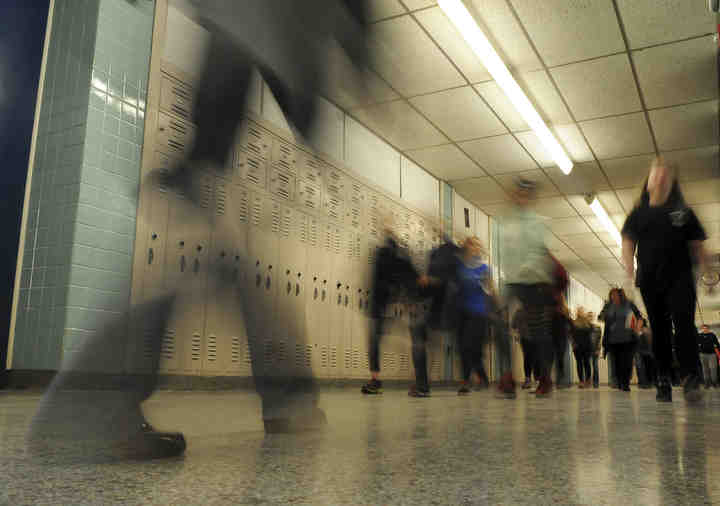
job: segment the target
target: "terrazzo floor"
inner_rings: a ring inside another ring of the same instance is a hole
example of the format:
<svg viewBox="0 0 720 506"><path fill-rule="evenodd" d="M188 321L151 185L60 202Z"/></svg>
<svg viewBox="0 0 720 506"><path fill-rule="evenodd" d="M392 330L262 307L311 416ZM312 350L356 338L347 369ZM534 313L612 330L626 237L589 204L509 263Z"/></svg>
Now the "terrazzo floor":
<svg viewBox="0 0 720 506"><path fill-rule="evenodd" d="M409 398L403 390L388 390L381 396L363 397L354 389L327 390L321 395L321 407L326 411L330 426L321 433L265 436L258 417L259 405L256 395L245 392L159 392L145 404L148 419L157 427L184 431L189 443L185 457L166 460L93 463L78 461L40 461L26 453L24 440L27 427L40 398L40 393L0 391L0 503L11 505L38 504L306 504L310 505L469 504L676 504L691 505L720 503L720 391L711 391L699 405L687 406L677 388L673 404L656 404L653 391L634 390L629 394L603 388L591 391L565 390L541 401L522 391L516 400L495 400L488 391L460 398L452 390L438 390L428 399Z"/></svg>

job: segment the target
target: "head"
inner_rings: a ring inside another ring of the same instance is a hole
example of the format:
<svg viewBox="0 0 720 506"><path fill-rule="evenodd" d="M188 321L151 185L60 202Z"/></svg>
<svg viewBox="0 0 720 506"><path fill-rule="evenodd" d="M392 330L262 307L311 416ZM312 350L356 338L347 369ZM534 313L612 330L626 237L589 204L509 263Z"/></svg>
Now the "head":
<svg viewBox="0 0 720 506"><path fill-rule="evenodd" d="M518 206L523 207L528 206L531 200L535 198L537 191L537 183L533 181L521 177L515 178L515 186L512 195L513 200Z"/></svg>
<svg viewBox="0 0 720 506"><path fill-rule="evenodd" d="M609 294L609 298L612 303L616 305L619 305L625 302L626 298L624 292L622 288L615 287L610 290Z"/></svg>
<svg viewBox="0 0 720 506"><path fill-rule="evenodd" d="M646 204L651 200L658 202L663 203L669 200L674 201L678 200L683 201L683 199L677 179L677 168L675 164L670 162L662 156L657 156L652 161L648 177L646 180L640 197L641 203Z"/></svg>
<svg viewBox="0 0 720 506"><path fill-rule="evenodd" d="M587 314L588 320L592 322L593 321L595 320L595 316L596 317L594 312L588 312Z"/></svg>
<svg viewBox="0 0 720 506"><path fill-rule="evenodd" d="M709 333L709 327L705 324L704 323L701 327L701 332L704 333Z"/></svg>
<svg viewBox="0 0 720 506"><path fill-rule="evenodd" d="M584 307L580 306L576 308L576 314L578 319L583 319L587 318L587 314L585 311Z"/></svg>
<svg viewBox="0 0 720 506"><path fill-rule="evenodd" d="M467 258L481 257L484 251L483 246L481 242L475 235L464 240L462 244L463 255Z"/></svg>

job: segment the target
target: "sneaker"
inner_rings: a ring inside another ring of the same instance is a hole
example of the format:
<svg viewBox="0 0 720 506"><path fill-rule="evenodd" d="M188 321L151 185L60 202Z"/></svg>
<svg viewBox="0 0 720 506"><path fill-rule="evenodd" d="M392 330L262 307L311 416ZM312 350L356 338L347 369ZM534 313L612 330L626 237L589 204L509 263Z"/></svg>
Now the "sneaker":
<svg viewBox="0 0 720 506"><path fill-rule="evenodd" d="M459 389L458 391L458 395L467 395L471 392L467 385L463 384Z"/></svg>
<svg viewBox="0 0 720 506"><path fill-rule="evenodd" d="M130 445L124 449L133 457L154 459L155 458L166 458L179 456L183 454L186 448L186 441L182 433L176 432L162 432L156 431L149 423L143 423L137 435L130 441Z"/></svg>
<svg viewBox="0 0 720 506"><path fill-rule="evenodd" d="M382 381L374 379L371 379L369 382L362 386L361 391L364 394L372 395L377 394L382 394Z"/></svg>
<svg viewBox="0 0 720 506"><path fill-rule="evenodd" d="M425 398L430 397L430 391L428 390L423 390L413 389L408 392L409 397L421 398Z"/></svg>
<svg viewBox="0 0 720 506"><path fill-rule="evenodd" d="M552 382L551 377L545 376L540 379L536 392L535 390L536 397L547 397L551 395L552 391Z"/></svg>
<svg viewBox="0 0 720 506"><path fill-rule="evenodd" d="M531 380L529 379L525 379L524 383L521 386L522 389L531 389L533 386L533 384Z"/></svg>
<svg viewBox="0 0 720 506"><path fill-rule="evenodd" d="M512 373L508 371L503 375L498 383L497 389L495 394L497 398L513 399L516 398L516 384L512 376Z"/></svg>
<svg viewBox="0 0 720 506"><path fill-rule="evenodd" d="M657 389L656 400L659 402L672 402L672 387L670 381L667 379L659 379L657 383Z"/></svg>
<svg viewBox="0 0 720 506"><path fill-rule="evenodd" d="M581 382L583 381L579 382L577 386L578 386L578 389L585 389L586 387L586 386L585 382Z"/></svg>
<svg viewBox="0 0 720 506"><path fill-rule="evenodd" d="M631 390L629 384L625 384L619 389L622 391L626 392L630 392Z"/></svg>
<svg viewBox="0 0 720 506"><path fill-rule="evenodd" d="M597 384L593 383L593 388L595 389L599 389L599 384Z"/></svg>
<svg viewBox="0 0 720 506"><path fill-rule="evenodd" d="M703 393L700 388L700 381L697 375L689 375L686 379L683 385L683 391L686 402L697 402L701 400L703 396Z"/></svg>

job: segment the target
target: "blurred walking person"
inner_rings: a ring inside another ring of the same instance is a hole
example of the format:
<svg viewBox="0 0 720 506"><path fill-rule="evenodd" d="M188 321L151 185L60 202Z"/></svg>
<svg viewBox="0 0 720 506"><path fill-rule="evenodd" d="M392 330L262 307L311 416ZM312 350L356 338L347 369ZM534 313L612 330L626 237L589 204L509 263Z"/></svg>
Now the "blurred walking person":
<svg viewBox="0 0 720 506"><path fill-rule="evenodd" d="M601 350L602 336L602 330L595 322L595 315L592 311L588 313L588 318L591 324L591 331L592 349L590 358L592 370L592 384L595 389L599 388L599 358Z"/></svg>
<svg viewBox="0 0 720 506"><path fill-rule="evenodd" d="M705 386L706 390L712 386L717 386L717 374L718 358L717 354L720 349L720 344L715 334L710 331L708 325L702 324L701 331L698 335L698 344Z"/></svg>
<svg viewBox="0 0 720 506"><path fill-rule="evenodd" d="M637 331L638 341L635 360L638 379L638 387L643 389L652 388L656 382L656 373L654 359L652 353L652 334L646 320L643 318L638 323L638 327Z"/></svg>
<svg viewBox="0 0 720 506"><path fill-rule="evenodd" d="M633 358L637 341L633 324L631 323L632 317L641 318L641 314L635 305L628 300L623 289L615 287L611 289L608 297L609 301L605 306L598 317L605 322L605 334L603 344L605 356L609 353L613 355L619 389L628 392L630 391L630 381L632 373Z"/></svg>
<svg viewBox="0 0 720 506"><path fill-rule="evenodd" d="M578 307L576 317L572 323L572 336L573 350L576 360L578 379L578 388L591 388L591 358L593 351L592 334L593 330L591 321L589 315L585 311L583 307Z"/></svg>

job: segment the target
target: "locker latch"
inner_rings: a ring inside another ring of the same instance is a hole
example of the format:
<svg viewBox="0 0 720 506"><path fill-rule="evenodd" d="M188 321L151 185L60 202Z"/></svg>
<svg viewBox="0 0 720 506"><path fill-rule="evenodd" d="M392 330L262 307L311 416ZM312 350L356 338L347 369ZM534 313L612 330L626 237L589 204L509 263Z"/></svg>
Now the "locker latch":
<svg viewBox="0 0 720 506"><path fill-rule="evenodd" d="M151 247L148 252L148 264L152 264L154 257L154 255L153 248Z"/></svg>
<svg viewBox="0 0 720 506"><path fill-rule="evenodd" d="M269 290L271 286L271 279L269 275L268 275L266 279L265 286L266 290Z"/></svg>
<svg viewBox="0 0 720 506"><path fill-rule="evenodd" d="M287 287L286 288L287 294L290 294L292 290L292 284L289 280L287 283Z"/></svg>
<svg viewBox="0 0 720 506"><path fill-rule="evenodd" d="M194 263L193 268L194 273L198 273L200 268L200 264L199 259L195 259Z"/></svg>
<svg viewBox="0 0 720 506"><path fill-rule="evenodd" d="M295 290L295 296L299 296L300 291L299 284L300 283L296 283Z"/></svg>
<svg viewBox="0 0 720 506"><path fill-rule="evenodd" d="M180 271L183 272L185 271L186 260L184 255L182 255L180 261Z"/></svg>

